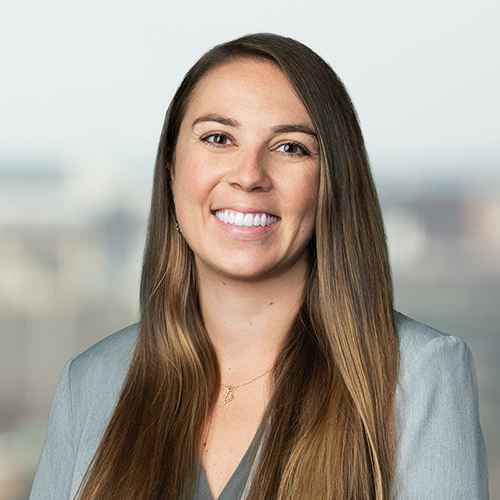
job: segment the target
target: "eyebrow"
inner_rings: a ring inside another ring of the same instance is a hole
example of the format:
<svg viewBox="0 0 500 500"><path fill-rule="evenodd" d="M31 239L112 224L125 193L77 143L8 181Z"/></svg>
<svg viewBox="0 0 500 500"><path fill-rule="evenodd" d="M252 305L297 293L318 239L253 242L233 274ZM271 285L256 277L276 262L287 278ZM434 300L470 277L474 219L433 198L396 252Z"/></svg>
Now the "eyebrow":
<svg viewBox="0 0 500 500"><path fill-rule="evenodd" d="M312 128L305 124L290 124L288 125L281 125L273 128L273 133L287 133L298 132L310 135L317 139L317 135Z"/></svg>
<svg viewBox="0 0 500 500"><path fill-rule="evenodd" d="M223 125L234 127L242 127L237 121L225 116L216 114L208 114L198 118L192 123L192 129L196 124L204 122L215 122L219 123Z"/></svg>

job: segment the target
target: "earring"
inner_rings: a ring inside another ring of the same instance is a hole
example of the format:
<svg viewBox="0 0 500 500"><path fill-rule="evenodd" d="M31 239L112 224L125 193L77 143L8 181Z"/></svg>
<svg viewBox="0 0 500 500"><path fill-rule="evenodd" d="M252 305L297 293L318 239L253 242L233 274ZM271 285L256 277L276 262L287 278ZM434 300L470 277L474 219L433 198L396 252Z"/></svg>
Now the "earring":
<svg viewBox="0 0 500 500"><path fill-rule="evenodd" d="M177 232L182 234L182 231L179 225L178 220L176 214L175 216L175 227ZM175 202L176 202L175 198L173 199L174 203L174 208L175 206Z"/></svg>

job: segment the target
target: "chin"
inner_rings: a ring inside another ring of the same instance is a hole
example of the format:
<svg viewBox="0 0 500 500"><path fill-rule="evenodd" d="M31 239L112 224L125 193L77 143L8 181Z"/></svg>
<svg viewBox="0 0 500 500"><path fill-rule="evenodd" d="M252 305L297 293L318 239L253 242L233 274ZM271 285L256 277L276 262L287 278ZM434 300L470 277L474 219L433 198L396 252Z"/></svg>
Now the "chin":
<svg viewBox="0 0 500 500"><path fill-rule="evenodd" d="M273 273L273 267L267 268L263 268L260 266L255 268L248 266L249 267L234 269L225 269L219 270L219 274L227 278L235 280L248 281L259 281L266 278L271 277Z"/></svg>

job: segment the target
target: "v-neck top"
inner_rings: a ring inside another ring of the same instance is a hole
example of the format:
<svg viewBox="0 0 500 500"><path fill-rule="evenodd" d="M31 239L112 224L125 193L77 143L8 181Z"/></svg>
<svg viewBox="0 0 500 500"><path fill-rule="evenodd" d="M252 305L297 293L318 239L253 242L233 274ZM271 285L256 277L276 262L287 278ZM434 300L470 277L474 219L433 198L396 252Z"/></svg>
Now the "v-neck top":
<svg viewBox="0 0 500 500"><path fill-rule="evenodd" d="M220 494L215 500L241 500L245 492L245 488L256 457L256 452L261 440L262 433L259 429L253 439L237 467ZM193 500L214 500L209 487L207 478L203 467L200 463L200 470L196 487L193 498Z"/></svg>

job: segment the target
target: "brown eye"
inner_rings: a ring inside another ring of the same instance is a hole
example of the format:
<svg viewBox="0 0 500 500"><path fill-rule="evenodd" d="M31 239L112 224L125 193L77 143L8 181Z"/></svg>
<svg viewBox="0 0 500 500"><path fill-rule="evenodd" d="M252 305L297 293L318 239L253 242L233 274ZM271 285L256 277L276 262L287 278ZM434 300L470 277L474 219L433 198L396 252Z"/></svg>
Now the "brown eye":
<svg viewBox="0 0 500 500"><path fill-rule="evenodd" d="M298 144L294 143L284 143L276 150L282 152L289 155L305 155L309 154L305 148L304 148Z"/></svg>
<svg viewBox="0 0 500 500"><path fill-rule="evenodd" d="M284 145L284 152L289 153L297 153L299 149L297 145L295 144L288 144Z"/></svg>
<svg viewBox="0 0 500 500"><path fill-rule="evenodd" d="M226 135L222 134L212 134L203 138L204 141L217 145L227 145L231 143L230 139Z"/></svg>

